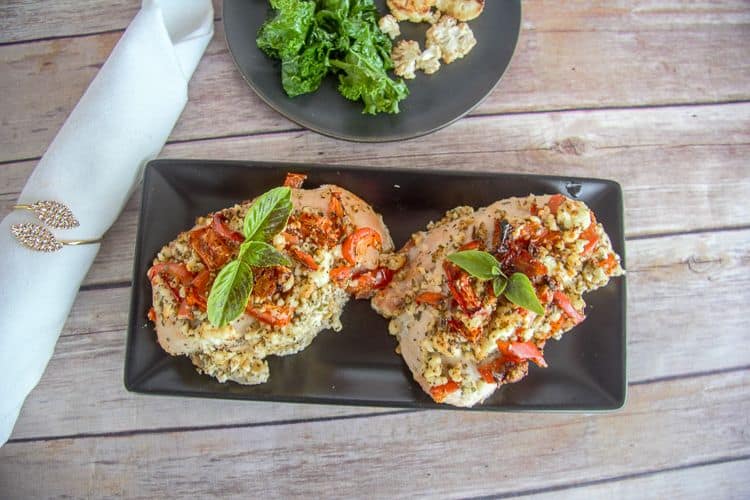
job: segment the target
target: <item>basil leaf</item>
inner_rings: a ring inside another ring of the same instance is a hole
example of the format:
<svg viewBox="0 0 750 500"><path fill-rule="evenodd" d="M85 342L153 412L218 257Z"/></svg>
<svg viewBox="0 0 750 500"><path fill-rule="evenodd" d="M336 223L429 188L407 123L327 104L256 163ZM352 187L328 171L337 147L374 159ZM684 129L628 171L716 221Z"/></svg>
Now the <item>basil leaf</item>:
<svg viewBox="0 0 750 500"><path fill-rule="evenodd" d="M292 210L291 191L290 187L277 187L259 196L251 206L245 216L243 230L246 240L268 241L284 229Z"/></svg>
<svg viewBox="0 0 750 500"><path fill-rule="evenodd" d="M491 269L491 273L494 277L495 276L506 278L506 277L502 271L499 266L495 266Z"/></svg>
<svg viewBox="0 0 750 500"><path fill-rule="evenodd" d="M234 260L225 265L218 274L212 286L207 303L207 315L211 324L217 327L221 327L240 316L244 311L253 288L253 274L249 265L242 260L242 251L239 260Z"/></svg>
<svg viewBox="0 0 750 500"><path fill-rule="evenodd" d="M502 276L497 276L493 281L493 290L496 297L500 297L500 295L504 292L506 288L508 283L508 279Z"/></svg>
<svg viewBox="0 0 750 500"><path fill-rule="evenodd" d="M515 273L510 276L507 283L507 287L504 292L504 296L510 301L515 304L526 309L541 315L546 311L536 296L534 288L529 279L524 273Z"/></svg>
<svg viewBox="0 0 750 500"><path fill-rule="evenodd" d="M499 262L490 254L484 251L472 250L467 250L448 255L447 259L452 262L472 276L481 280L488 280L493 278L498 275L493 273L494 268L499 269Z"/></svg>
<svg viewBox="0 0 750 500"><path fill-rule="evenodd" d="M256 267L286 266L288 267L292 265L291 260L286 256L267 243L258 241L248 241L243 244L240 252L242 261L251 266Z"/></svg>

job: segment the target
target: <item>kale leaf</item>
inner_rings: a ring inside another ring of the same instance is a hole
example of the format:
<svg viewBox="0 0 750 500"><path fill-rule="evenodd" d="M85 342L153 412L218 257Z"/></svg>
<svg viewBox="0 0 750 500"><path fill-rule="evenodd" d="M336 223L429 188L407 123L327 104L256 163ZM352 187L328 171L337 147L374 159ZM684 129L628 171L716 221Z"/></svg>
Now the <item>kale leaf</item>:
<svg viewBox="0 0 750 500"><path fill-rule="evenodd" d="M372 0L271 0L271 6L277 11L275 16L262 26L257 37L258 47L271 57L281 59L281 77L284 90L291 97L313 92L317 90L328 73L337 74L339 79L338 91L347 99L364 101L363 113L374 114L382 112L399 113L399 102L408 96L408 89L402 80L391 79L386 72L394 67L390 55L391 41L377 26L378 12Z"/></svg>

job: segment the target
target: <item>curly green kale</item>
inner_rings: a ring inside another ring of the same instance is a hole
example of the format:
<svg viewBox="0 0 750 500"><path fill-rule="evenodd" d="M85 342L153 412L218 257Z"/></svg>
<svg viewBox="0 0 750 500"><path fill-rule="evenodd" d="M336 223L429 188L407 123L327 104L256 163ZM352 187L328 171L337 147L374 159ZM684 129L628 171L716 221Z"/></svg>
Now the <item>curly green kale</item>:
<svg viewBox="0 0 750 500"><path fill-rule="evenodd" d="M371 0L271 0L271 6L277 11L275 16L262 26L257 37L258 47L271 57L281 60L282 85L288 96L292 97L316 91L327 74L337 74L339 79L339 92L348 99L364 101L363 113L374 114L382 112L399 113L399 102L408 96L408 89L402 80L391 79L386 72L394 67L391 57L391 41L377 26L377 10Z"/></svg>

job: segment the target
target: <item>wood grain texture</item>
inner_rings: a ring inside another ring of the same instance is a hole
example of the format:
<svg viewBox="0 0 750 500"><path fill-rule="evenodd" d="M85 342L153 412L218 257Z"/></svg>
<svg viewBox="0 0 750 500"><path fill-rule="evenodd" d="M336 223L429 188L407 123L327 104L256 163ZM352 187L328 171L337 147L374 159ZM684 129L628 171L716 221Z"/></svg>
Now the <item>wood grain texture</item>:
<svg viewBox="0 0 750 500"><path fill-rule="evenodd" d="M349 497L363 495L380 498L413 498L434 495L450 498L521 491L540 484L552 487L656 470L668 465L677 466L749 455L750 437L746 431L750 409L750 372L744 371L632 387L625 410L606 415L539 414L490 414L432 411L316 423L188 432L159 435L138 435L9 444L0 450L0 480L9 496L19 498L43 495L156 497L188 495L195 497L220 495L246 498L253 495L274 496Z"/></svg>
<svg viewBox="0 0 750 500"><path fill-rule="evenodd" d="M11 442L0 449L0 497L250 497L426 497L519 496L581 498L745 498L750 490L750 390L746 315L750 297L750 87L750 3L746 0L584 0L573 2L526 0L519 50L501 84L471 115L437 134L396 144L374 145L344 143L304 131L263 104L241 79L226 48L221 23L190 85L190 100L161 157L284 161L605 177L620 181L625 194L629 295L628 368L631 385L625 410L610 414L492 414L432 411L395 413L388 409L219 401L141 396L126 392L121 381L139 191L108 234L78 297L44 378L26 402ZM110 52L140 5L140 0L4 0L0 6L0 218L7 213L36 162ZM221 19L221 0L214 0L217 21Z"/></svg>
<svg viewBox="0 0 750 500"><path fill-rule="evenodd" d="M53 37L58 38L125 29L140 8L142 0L4 0L0 5L0 44ZM216 17L220 17L222 0L212 0Z"/></svg>
<svg viewBox="0 0 750 500"><path fill-rule="evenodd" d="M737 200L750 199L750 165L746 160L750 152L750 103L706 106L541 113L465 119L426 138L385 145L353 144L302 131L256 136L196 141L167 145L161 157L311 162L392 167L456 169L598 177L614 179L622 184L625 197L626 230L629 237L750 225L750 206ZM86 280L87 284L130 280L139 192L105 238L101 252ZM6 193L0 193L0 216L8 212L33 165L32 161L0 165L0 185L5 186Z"/></svg>
<svg viewBox="0 0 750 500"><path fill-rule="evenodd" d="M629 9L611 1L600 7L591 6L600 2L577 2L571 13L552 18L547 12L550 2L525 2L524 28L513 63L499 86L473 114L487 114L579 108L590 108L724 102L750 99L750 60L738 39L750 37L750 4L740 3L722 10L717 6L713 22L702 8L685 9L689 12L676 15L668 2L652 2ZM40 156L120 37L119 32L91 36L0 47L0 92L7 97L0 130L0 162ZM221 23L216 23L216 35L190 83L190 101L169 140L177 140L240 135L300 128L265 105L245 84L234 65L226 47ZM628 21L614 30L614 11ZM591 16L601 19L601 25L591 25ZM667 20L671 15L676 19L670 25Z"/></svg>
<svg viewBox="0 0 750 500"><path fill-rule="evenodd" d="M629 311L628 358L629 380L634 383L704 371L726 370L747 364L750 340L745 333L746 304L750 303L750 230L662 237L628 242ZM39 385L28 399L13 435L14 439L182 427L203 427L369 413L375 409L231 402L143 396L126 393L122 380L130 287L84 291L79 294L54 355ZM722 290L722 294L702 295L707 286ZM675 331L680 331L681 341L675 342ZM701 363L696 364L696 353L700 353Z"/></svg>
<svg viewBox="0 0 750 500"><path fill-rule="evenodd" d="M745 499L750 487L750 460L745 459L724 463L653 473L643 473L633 477L564 489L545 492L537 492L528 495L522 494L514 497L523 499L556 500L563 498L567 500L579 500L609 498L625 500L640 500L644 498L673 498L703 500L707 498L731 500Z"/></svg>

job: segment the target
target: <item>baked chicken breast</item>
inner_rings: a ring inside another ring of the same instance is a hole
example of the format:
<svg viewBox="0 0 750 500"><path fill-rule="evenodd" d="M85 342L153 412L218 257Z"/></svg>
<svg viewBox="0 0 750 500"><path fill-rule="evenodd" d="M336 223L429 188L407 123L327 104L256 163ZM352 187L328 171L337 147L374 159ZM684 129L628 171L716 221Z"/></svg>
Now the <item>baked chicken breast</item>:
<svg viewBox="0 0 750 500"><path fill-rule="evenodd" d="M195 226L162 248L148 272L153 291L153 307L148 315L156 327L157 341L169 355L188 355L198 370L222 381L231 380L243 384L257 384L267 381L269 374L266 356L293 354L307 347L319 332L325 329L341 330L340 315L351 295L365 298L386 285L394 272L381 264L381 253L389 253L394 249L391 237L380 216L364 201L345 189L332 185L323 185L316 189L301 189L303 175L290 174L285 184L291 188L292 211L285 228L273 238L272 246L291 260L292 266L276 266L253 269L254 283L246 309L238 318L219 328L208 321L207 300L214 280L223 266L236 257L244 238L242 234L243 221L252 201L242 203L197 219Z"/></svg>
<svg viewBox="0 0 750 500"><path fill-rule="evenodd" d="M426 230L413 234L410 240L399 252L406 260L389 285L373 297L372 305L377 312L390 319L389 332L397 337L400 351L415 380L436 402L465 407L482 402L500 386L520 380L527 374L529 360L544 367L543 349L550 338L556 339L585 319L583 294L607 284L610 278L624 273L602 226L584 203L556 195L501 200L485 208L458 207L448 212L440 221L430 224ZM501 294L497 297L489 281L480 281L447 259L450 254L469 249L487 252L495 258L504 274L523 273L529 280L544 312L540 315L518 306Z"/></svg>

